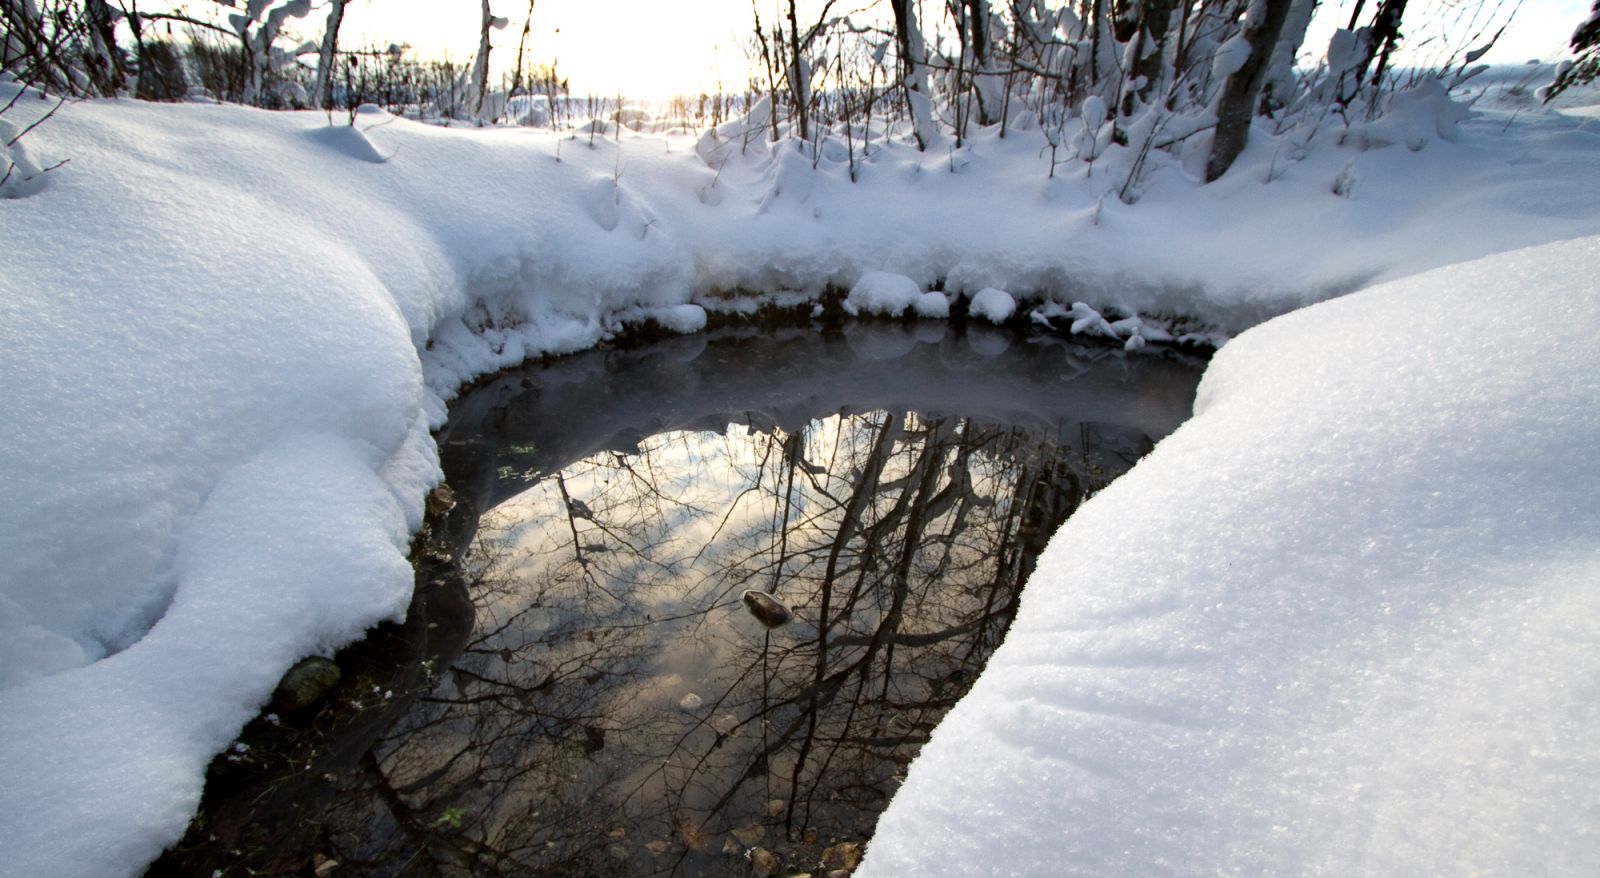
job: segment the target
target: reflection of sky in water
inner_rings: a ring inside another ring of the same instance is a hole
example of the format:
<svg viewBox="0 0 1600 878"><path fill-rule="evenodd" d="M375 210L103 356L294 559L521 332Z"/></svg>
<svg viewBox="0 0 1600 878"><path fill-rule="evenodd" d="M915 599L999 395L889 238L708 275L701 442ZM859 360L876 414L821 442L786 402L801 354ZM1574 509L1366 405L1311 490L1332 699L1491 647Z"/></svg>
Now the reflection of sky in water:
<svg viewBox="0 0 1600 878"><path fill-rule="evenodd" d="M593 352L505 378L456 403L441 440L452 485L470 510L487 508L466 563L476 617L469 643L363 763L365 780L321 819L326 844L347 874L751 875L753 848L773 852L789 872L814 870L832 844L867 839L908 763L1002 638L1036 554L1061 520L1186 416L1196 373L1190 363L983 334L922 334L896 325L859 324L842 336L779 333L755 339L691 337L631 352ZM744 589L771 592L794 612L792 621L769 632L740 603Z"/></svg>
<svg viewBox="0 0 1600 878"><path fill-rule="evenodd" d="M478 599L478 636L416 718L417 728L386 759L399 784L452 780L490 841L539 839L538 859L629 872L742 873L746 848L761 846L809 868L834 839L864 839L897 785L902 769L1002 636L1022 580L1045 537L1078 501L1149 447L1140 433L1082 426L1071 437L1031 435L1017 428L876 412L818 420L796 434L732 424L724 432L674 431L641 440L635 453L602 452L572 463L497 507L481 528L477 563L488 565ZM771 592L793 610L795 620L769 633L738 601L745 588Z"/></svg>

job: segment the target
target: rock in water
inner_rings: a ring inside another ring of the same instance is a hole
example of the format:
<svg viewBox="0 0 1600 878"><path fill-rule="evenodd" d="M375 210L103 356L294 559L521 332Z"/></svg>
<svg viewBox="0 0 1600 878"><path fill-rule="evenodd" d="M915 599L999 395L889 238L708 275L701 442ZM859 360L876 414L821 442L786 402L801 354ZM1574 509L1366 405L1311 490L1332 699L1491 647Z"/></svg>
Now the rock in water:
<svg viewBox="0 0 1600 878"><path fill-rule="evenodd" d="M337 664L326 658L314 656L302 660L290 669L282 679L272 699L272 705L279 713L292 714L305 709L318 701L340 681L341 673Z"/></svg>
<svg viewBox="0 0 1600 878"><path fill-rule="evenodd" d="M456 504L456 498L448 484L441 483L428 494L425 505L428 518L436 518L441 517L453 509Z"/></svg>
<svg viewBox="0 0 1600 878"><path fill-rule="evenodd" d="M753 874L762 878L770 878L777 875L781 870L781 865L776 855L766 849L759 847L752 849L749 856Z"/></svg>
<svg viewBox="0 0 1600 878"><path fill-rule="evenodd" d="M750 613L767 628L777 628L789 622L792 617L792 612L772 595L761 591L749 590L743 592L742 599Z"/></svg>
<svg viewBox="0 0 1600 878"><path fill-rule="evenodd" d="M764 826L758 823L741 828L737 828L731 831L732 837L745 848L754 848L764 840L766 831Z"/></svg>
<svg viewBox="0 0 1600 878"><path fill-rule="evenodd" d="M842 842L827 848L823 856L823 867L831 871L853 872L859 865L862 857L861 845L853 842Z"/></svg>

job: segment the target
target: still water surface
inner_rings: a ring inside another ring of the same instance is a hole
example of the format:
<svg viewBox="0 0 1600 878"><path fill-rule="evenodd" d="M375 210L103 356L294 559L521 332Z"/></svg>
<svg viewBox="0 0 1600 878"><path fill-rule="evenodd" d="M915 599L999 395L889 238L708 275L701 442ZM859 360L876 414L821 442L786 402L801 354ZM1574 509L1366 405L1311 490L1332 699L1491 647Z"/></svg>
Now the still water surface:
<svg viewBox="0 0 1600 878"><path fill-rule="evenodd" d="M686 337L634 351L596 351L507 374L458 401L440 438L447 474L460 503L453 526L476 531L466 559L472 620L460 655L426 665L423 687L318 817L318 863L338 862L338 874L752 875L848 868L900 783L907 765L1003 638L1040 550L1061 521L1189 415L1199 365L1172 354L1136 355L1002 333L865 324L827 335L807 331ZM740 600L747 589L771 595L792 617L769 629Z"/></svg>

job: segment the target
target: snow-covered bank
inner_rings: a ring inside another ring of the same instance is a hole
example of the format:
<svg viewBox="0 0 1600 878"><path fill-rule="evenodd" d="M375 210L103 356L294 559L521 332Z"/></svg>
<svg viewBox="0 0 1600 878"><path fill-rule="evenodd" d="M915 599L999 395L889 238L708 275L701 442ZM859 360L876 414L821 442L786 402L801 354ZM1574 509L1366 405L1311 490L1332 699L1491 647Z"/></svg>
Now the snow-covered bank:
<svg viewBox="0 0 1600 878"><path fill-rule="evenodd" d="M1202 383L1194 417L1063 526L1042 557L1008 637L971 692L937 729L879 827L861 875L1586 875L1600 859L1600 697L1600 459L1600 302L1593 294L1600 239L1590 238L1460 264L1299 311L1247 332L1218 354Z"/></svg>
<svg viewBox="0 0 1600 878"><path fill-rule="evenodd" d="M1153 176L1139 205L1121 205L1098 175L1047 178L1037 139L978 137L970 149L938 157L898 144L871 158L853 185L841 160L752 144L709 167L692 137L567 140L532 131L449 131L366 114L355 129L327 127L322 115L100 100L68 106L26 140L41 166L70 159L34 197L0 203L0 371L8 380L0 415L11 431L0 455L0 725L0 830L7 868L29 876L132 873L178 836L199 798L201 772L297 656L330 648L404 607L411 583L403 553L435 466L426 431L459 381L537 352L593 345L616 313L668 313L682 323L739 288L816 291L884 269L970 293L986 288L1197 316L1232 331L1358 284L1530 243L1600 233L1599 136L1578 119L1544 113L1467 122L1461 142L1429 142L1422 152L1327 146L1290 163L1264 138L1221 183L1201 188L1172 167ZM1528 315L1515 295L1491 309L1374 312L1363 357L1450 348L1462 320L1493 340ZM1339 176L1355 181L1351 199L1330 194ZM1549 337L1597 327L1576 318Z"/></svg>

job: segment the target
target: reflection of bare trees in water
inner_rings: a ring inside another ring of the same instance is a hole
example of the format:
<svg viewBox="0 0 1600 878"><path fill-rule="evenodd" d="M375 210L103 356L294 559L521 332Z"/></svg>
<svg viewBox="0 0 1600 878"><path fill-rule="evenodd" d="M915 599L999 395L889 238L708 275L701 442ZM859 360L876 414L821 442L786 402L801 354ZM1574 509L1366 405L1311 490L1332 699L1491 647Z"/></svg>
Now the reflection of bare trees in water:
<svg viewBox="0 0 1600 878"><path fill-rule="evenodd" d="M764 847L799 868L813 868L833 840L867 838L910 760L1004 635L1039 549L1060 520L1149 446L1147 439L1084 427L1074 436L1043 437L965 420L878 413L817 421L798 433L731 427L726 435L669 433L644 441L636 454L604 453L570 465L490 516L469 562L476 577L477 630L453 666L435 669L437 685L362 763L362 773L327 819L324 850L349 874L750 874L749 848ZM794 622L769 632L746 614L737 597L745 588L771 592L794 610Z"/></svg>

